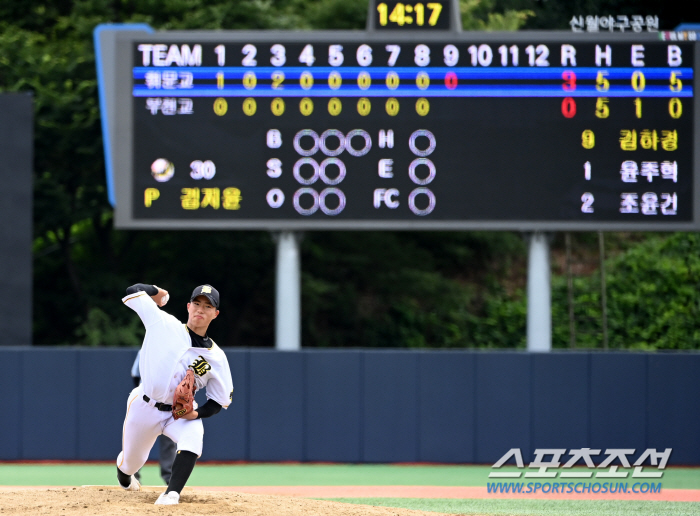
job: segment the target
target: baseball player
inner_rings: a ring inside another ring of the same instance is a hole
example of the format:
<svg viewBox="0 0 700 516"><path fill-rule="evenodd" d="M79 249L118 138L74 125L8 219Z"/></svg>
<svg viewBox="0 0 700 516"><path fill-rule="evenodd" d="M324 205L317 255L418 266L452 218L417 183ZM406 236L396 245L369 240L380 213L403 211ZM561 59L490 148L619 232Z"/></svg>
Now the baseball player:
<svg viewBox="0 0 700 516"><path fill-rule="evenodd" d="M146 329L139 360L142 383L129 394L123 431L122 450L117 459L117 476L120 486L126 490L140 491L140 482L133 476L144 464L158 435L163 434L177 443L177 453L173 464L171 477L166 491L160 495L154 504L167 505L179 504L180 495L202 451L203 441L203 427L201 419L216 415L222 408L228 408L232 399L233 389L229 365L224 353L207 334L208 326L219 314L219 292L210 285L202 285L194 289L187 307L188 319L186 324L161 310L169 298L168 292L154 285L137 284L128 288L123 302L138 314ZM194 390L206 387L207 402L199 408L194 401Z"/></svg>

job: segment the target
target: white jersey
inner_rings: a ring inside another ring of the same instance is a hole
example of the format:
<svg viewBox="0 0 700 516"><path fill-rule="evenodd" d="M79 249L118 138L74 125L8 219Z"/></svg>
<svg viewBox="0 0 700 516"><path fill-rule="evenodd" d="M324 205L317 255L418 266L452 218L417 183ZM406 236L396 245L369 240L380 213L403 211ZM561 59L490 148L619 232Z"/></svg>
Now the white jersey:
<svg viewBox="0 0 700 516"><path fill-rule="evenodd" d="M212 399L226 409L232 401L233 388L230 369L225 353L212 341L212 348L193 347L188 327L175 317L161 310L150 296L145 291L127 295L121 300L139 315L146 329L146 333L141 349L139 362L143 391L152 400L168 404L172 403L175 389L185 376L187 369L193 369L198 390L206 387L207 398Z"/></svg>

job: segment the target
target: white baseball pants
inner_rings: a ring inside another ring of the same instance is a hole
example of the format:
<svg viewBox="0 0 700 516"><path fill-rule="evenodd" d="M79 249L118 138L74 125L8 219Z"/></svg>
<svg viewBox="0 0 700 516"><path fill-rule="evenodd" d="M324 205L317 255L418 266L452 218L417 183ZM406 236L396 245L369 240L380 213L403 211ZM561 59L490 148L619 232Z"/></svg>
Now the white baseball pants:
<svg viewBox="0 0 700 516"><path fill-rule="evenodd" d="M164 434L176 443L178 451L186 450L201 456L203 445L203 425L201 420L174 419L171 412L161 411L143 400L144 393L142 386L138 386L130 393L127 404L127 411L123 428L123 437L122 450L117 459L117 466L124 474L131 475L137 472L145 463L151 449L159 435Z"/></svg>

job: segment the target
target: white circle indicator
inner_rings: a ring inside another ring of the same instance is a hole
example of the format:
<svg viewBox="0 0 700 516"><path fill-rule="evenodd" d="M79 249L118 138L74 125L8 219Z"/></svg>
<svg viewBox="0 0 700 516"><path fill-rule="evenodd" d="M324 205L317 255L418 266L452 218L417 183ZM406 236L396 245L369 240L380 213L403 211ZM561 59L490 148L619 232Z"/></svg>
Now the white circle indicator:
<svg viewBox="0 0 700 516"><path fill-rule="evenodd" d="M408 200L409 207L413 213L419 216L424 216L430 214L434 210L436 202L435 196L432 191L427 188L415 188L410 194ZM415 203L417 195L426 195L428 198L428 205L426 208L422 209L417 208Z"/></svg>
<svg viewBox="0 0 700 516"><path fill-rule="evenodd" d="M333 216L338 214L343 211L346 204L346 198L344 194L340 189L336 188L326 188L321 192L319 202L321 209L326 215ZM326 207L326 197L329 195L336 195L338 198L338 206L333 209Z"/></svg>
<svg viewBox="0 0 700 516"><path fill-rule="evenodd" d="M425 157L431 154L435 150L436 146L436 140L432 132L428 130L418 130L413 132L409 140L409 146L412 152L416 155L421 157ZM427 137L429 141L429 146L423 150L419 149L416 145L416 139L422 136Z"/></svg>
<svg viewBox="0 0 700 516"><path fill-rule="evenodd" d="M293 171L294 178L300 183L306 185L310 185L316 182L319 176L319 164L312 158L301 158L294 164ZM313 169L313 175L309 178L304 178L301 174L301 167L304 165L311 165Z"/></svg>
<svg viewBox="0 0 700 516"><path fill-rule="evenodd" d="M322 133L320 138L319 145L322 152L328 156L337 156L342 153L345 149L346 145L346 141L345 137L341 131L334 129L328 129ZM339 146L335 149L329 149L326 145L326 139L329 137L335 137L339 139Z"/></svg>
<svg viewBox="0 0 700 516"><path fill-rule="evenodd" d="M352 155L357 157L362 156L368 153L372 146L372 141L370 135L365 131L360 129L356 129L349 132L346 137L346 150ZM354 149L351 143L353 137L358 136L364 138L364 147L358 150Z"/></svg>
<svg viewBox="0 0 700 516"><path fill-rule="evenodd" d="M430 159L426 158L415 158L411 163L409 167L409 176L412 181L416 184L421 185L426 185L430 183L435 178L436 172L436 167ZM418 178L416 174L416 168L421 165L425 165L429 168L429 173L427 177L423 179Z"/></svg>
<svg viewBox="0 0 700 516"><path fill-rule="evenodd" d="M336 158L326 158L320 165L320 169L319 174L323 182L329 185L336 185L343 181L346 175L346 168L344 164L340 159ZM326 167L329 165L335 165L339 168L339 172L337 177L332 179L327 176L326 171Z"/></svg>
<svg viewBox="0 0 700 516"><path fill-rule="evenodd" d="M318 134L314 131L309 129L305 129L298 132L295 136L293 141L293 145L295 149L300 155L305 156L311 156L317 152L319 148L319 138ZM312 138L314 143L310 149L303 149L301 146L301 140L304 136L308 136Z"/></svg>
<svg viewBox="0 0 700 516"><path fill-rule="evenodd" d="M306 187L300 189L296 191L293 197L293 204L296 211L302 215L307 216L311 215L317 211L319 206L319 195L317 191L312 188ZM300 201L302 196L306 194L311 195L313 200L313 205L309 208L303 208Z"/></svg>

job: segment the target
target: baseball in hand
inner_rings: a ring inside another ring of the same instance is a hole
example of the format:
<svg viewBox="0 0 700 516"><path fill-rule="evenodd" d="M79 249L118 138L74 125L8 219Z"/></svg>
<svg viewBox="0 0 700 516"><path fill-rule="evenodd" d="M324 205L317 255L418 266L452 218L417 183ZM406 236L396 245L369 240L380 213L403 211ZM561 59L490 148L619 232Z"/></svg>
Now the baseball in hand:
<svg viewBox="0 0 700 516"><path fill-rule="evenodd" d="M156 285L152 285L157 289L158 289L158 293L152 297L158 306L162 307L166 304L169 299L169 294L166 290L162 289Z"/></svg>

